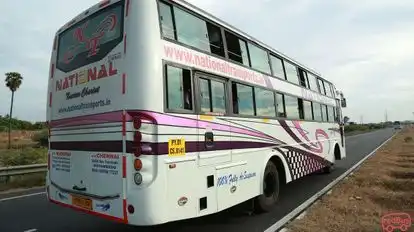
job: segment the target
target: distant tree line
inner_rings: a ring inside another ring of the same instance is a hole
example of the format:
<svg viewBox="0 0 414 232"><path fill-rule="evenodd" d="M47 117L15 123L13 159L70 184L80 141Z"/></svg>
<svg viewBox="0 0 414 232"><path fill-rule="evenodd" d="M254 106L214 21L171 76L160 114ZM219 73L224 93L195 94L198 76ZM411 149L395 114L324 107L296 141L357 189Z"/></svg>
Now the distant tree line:
<svg viewBox="0 0 414 232"><path fill-rule="evenodd" d="M35 122L33 123L29 121L20 120L15 118L12 118L10 123L11 125L11 129L14 130L39 130L46 129L46 123L44 122ZM9 115L1 116L0 114L0 132L3 132L8 131L9 123Z"/></svg>
<svg viewBox="0 0 414 232"><path fill-rule="evenodd" d="M358 131L362 131L373 130L385 128L387 127L387 125L383 123L378 123L360 124L350 123L349 125L345 125L344 130L346 131L344 132Z"/></svg>

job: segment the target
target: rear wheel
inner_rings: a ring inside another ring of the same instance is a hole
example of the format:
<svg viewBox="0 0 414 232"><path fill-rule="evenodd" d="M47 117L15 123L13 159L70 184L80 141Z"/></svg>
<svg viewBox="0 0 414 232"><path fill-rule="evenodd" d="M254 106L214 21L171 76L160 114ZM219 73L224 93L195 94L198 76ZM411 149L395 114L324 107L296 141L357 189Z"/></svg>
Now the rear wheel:
<svg viewBox="0 0 414 232"><path fill-rule="evenodd" d="M273 162L269 161L268 162L265 169L263 179L263 194L255 198L255 210L258 212L268 212L274 207L278 200L279 196L280 187L279 176L278 171L276 166Z"/></svg>
<svg viewBox="0 0 414 232"><path fill-rule="evenodd" d="M327 165L329 166L325 166L322 170L322 171L324 174L328 174L333 172L335 168L335 163L331 163L329 164Z"/></svg>

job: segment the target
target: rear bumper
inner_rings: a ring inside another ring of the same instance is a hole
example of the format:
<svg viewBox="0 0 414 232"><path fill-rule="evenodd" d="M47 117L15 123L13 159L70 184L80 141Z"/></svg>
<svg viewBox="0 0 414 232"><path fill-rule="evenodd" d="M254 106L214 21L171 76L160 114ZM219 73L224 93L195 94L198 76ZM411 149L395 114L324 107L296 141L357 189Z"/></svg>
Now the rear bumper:
<svg viewBox="0 0 414 232"><path fill-rule="evenodd" d="M68 202L67 195L62 197L66 197L66 199L65 199L61 197L61 201L57 195L52 193L57 192L61 193L61 192L51 185L47 185L46 189L48 190L46 192L48 201L57 205L60 206L72 209L76 211L81 212L95 216L101 217L101 218L113 221L120 223L128 224L127 207L126 201L127 200L123 199L123 217L118 217L102 213L95 211L82 208L73 205Z"/></svg>
<svg viewBox="0 0 414 232"><path fill-rule="evenodd" d="M120 218L108 215L103 214L98 212L91 211L73 206L69 204L64 203L54 200L49 197L49 200L50 202L60 206L68 208L81 212L96 216L98 216L105 219L114 221L120 223L128 224L128 219L126 218Z"/></svg>

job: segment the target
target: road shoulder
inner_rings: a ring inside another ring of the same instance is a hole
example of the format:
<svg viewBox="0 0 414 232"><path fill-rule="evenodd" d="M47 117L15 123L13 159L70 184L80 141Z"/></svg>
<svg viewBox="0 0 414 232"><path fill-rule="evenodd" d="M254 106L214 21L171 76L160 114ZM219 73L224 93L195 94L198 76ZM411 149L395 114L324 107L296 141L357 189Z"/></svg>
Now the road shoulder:
<svg viewBox="0 0 414 232"><path fill-rule="evenodd" d="M400 213L401 218L403 213L409 213L413 218L414 200L412 197L412 189L414 189L414 129L405 129L377 151L375 155L366 160L357 171L334 187L331 193L323 197L306 210L306 214L302 217L295 220L286 226L286 230L295 232L318 231L379 231L382 227L381 217L386 215L391 212Z"/></svg>

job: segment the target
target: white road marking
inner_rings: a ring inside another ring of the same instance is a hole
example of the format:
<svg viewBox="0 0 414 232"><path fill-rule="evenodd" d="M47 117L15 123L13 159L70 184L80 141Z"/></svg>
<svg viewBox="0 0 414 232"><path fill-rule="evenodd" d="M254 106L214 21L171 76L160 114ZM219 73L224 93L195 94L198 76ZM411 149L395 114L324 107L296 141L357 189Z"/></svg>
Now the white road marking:
<svg viewBox="0 0 414 232"><path fill-rule="evenodd" d="M374 154L379 149L398 134L398 133L399 132L395 133L371 152L350 168L344 173L340 176L338 177L325 187L321 190L315 194L284 217L275 223L263 232L274 232L279 230L290 221L293 221L299 213L300 212L311 206L318 198L328 191L332 189L335 185L346 177L352 172L360 166L363 162Z"/></svg>
<svg viewBox="0 0 414 232"><path fill-rule="evenodd" d="M36 229L30 229L28 230L23 231L25 232L36 232L38 230Z"/></svg>
<svg viewBox="0 0 414 232"><path fill-rule="evenodd" d="M12 200L22 198L33 196L39 195L46 194L46 192L40 192L31 194L17 196L6 198L0 199L0 202Z"/></svg>
<svg viewBox="0 0 414 232"><path fill-rule="evenodd" d="M306 216L307 212L308 211L305 211L301 213L297 218L298 220L299 218L299 220L304 218Z"/></svg>

